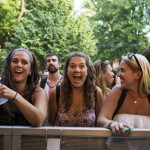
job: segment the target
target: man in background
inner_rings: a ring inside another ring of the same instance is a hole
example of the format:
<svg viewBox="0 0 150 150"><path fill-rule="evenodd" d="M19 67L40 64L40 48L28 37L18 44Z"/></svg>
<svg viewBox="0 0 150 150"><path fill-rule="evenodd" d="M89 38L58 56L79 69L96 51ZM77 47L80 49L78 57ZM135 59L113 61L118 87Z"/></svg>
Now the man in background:
<svg viewBox="0 0 150 150"><path fill-rule="evenodd" d="M46 68L48 71L48 76L42 79L41 80L40 86L44 89L45 89L47 96L49 97L50 94L53 88L57 86L55 85L59 85L63 78L63 77L60 73L59 68L61 67L61 63L60 56L58 54L54 53L50 52L52 53L48 53L46 57Z"/></svg>

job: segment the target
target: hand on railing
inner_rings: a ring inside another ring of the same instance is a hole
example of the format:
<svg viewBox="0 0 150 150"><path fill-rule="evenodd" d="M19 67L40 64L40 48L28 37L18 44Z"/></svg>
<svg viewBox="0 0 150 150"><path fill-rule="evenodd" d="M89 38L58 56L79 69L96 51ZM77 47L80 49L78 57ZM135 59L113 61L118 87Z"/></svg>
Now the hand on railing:
<svg viewBox="0 0 150 150"><path fill-rule="evenodd" d="M131 127L127 124L123 123L120 123L116 121L111 121L108 126L112 133L111 134L112 136L116 135L114 136L129 136L131 132L132 128L133 127Z"/></svg>

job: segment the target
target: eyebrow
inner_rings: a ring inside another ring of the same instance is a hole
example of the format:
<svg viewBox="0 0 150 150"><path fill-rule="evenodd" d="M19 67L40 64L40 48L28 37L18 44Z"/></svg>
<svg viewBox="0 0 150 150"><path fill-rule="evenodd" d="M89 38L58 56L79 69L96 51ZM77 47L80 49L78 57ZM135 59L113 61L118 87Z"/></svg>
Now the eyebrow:
<svg viewBox="0 0 150 150"><path fill-rule="evenodd" d="M30 62L30 59L23 59L25 58L21 59L21 60ZM19 60L19 59L14 57L10 60Z"/></svg>

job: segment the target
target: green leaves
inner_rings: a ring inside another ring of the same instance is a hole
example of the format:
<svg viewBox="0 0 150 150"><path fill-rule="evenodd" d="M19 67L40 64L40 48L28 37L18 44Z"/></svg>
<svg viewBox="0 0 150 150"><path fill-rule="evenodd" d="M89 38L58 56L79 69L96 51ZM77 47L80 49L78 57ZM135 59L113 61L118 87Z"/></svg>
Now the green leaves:
<svg viewBox="0 0 150 150"><path fill-rule="evenodd" d="M126 0L91 0L91 4L92 3L94 7L95 13L90 19L97 23L96 24L94 31L95 38L97 39L97 46L99 50L99 54L97 58L106 59L106 58L112 61L112 60L116 58L116 57L121 58L121 54L122 55L126 54L126 52L131 51L140 53L142 51L146 48L148 48L149 43L147 37L146 39L146 34L144 31L145 27L149 24L148 22L148 18L150 18L149 3L147 0L138 0L134 1Z"/></svg>
<svg viewBox="0 0 150 150"><path fill-rule="evenodd" d="M44 70L45 67L44 58L48 52L55 52L60 55L62 59L62 63L64 63L66 57L70 52L75 51L82 51L86 53L92 57L96 54L96 50L95 41L93 37L93 33L92 28L89 23L87 19L84 15L78 16L80 17L75 17L75 14L73 12L73 0L33 0L35 1L30 1L26 4L25 8L30 11L26 12L18 25L16 26L11 38L7 44L9 50L19 47L23 47L28 49L34 52L38 59L41 70Z"/></svg>

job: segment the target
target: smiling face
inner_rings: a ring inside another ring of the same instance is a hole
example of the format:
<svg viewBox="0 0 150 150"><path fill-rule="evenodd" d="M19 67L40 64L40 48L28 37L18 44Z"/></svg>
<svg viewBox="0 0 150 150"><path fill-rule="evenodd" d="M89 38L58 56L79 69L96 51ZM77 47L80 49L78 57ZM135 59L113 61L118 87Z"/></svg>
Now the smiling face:
<svg viewBox="0 0 150 150"><path fill-rule="evenodd" d="M87 76L87 68L86 63L84 58L76 56L77 57L73 57L70 61L68 67L68 69L67 74L70 81L73 87L77 88L82 87L83 87L85 81Z"/></svg>
<svg viewBox="0 0 150 150"><path fill-rule="evenodd" d="M122 87L128 89L132 87L137 80L138 78L138 71L134 72L133 72L129 66L127 65L125 61L121 61L120 66L120 70L118 74L118 75L120 78L121 83Z"/></svg>
<svg viewBox="0 0 150 150"><path fill-rule="evenodd" d="M15 82L24 82L26 83L28 75L31 74L31 61L30 57L26 52L22 51L19 51L15 53L12 57L10 65L11 71Z"/></svg>

